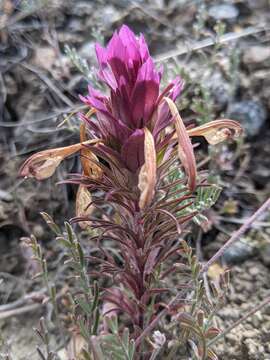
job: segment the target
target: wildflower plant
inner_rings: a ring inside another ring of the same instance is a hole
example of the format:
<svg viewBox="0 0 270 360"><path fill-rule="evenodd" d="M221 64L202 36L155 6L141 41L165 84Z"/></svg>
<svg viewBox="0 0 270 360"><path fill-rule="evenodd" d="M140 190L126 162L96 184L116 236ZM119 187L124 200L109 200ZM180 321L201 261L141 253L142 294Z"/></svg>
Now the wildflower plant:
<svg viewBox="0 0 270 360"><path fill-rule="evenodd" d="M99 248L99 253L94 255L84 254L69 224L62 241L71 250L75 246L83 272L83 287L97 287L97 283L91 285L91 277L98 279L104 277L102 284L107 284L99 292L99 299L91 300L92 292L85 289L86 302L97 304L104 309L96 316L88 315L88 323L95 322L85 329L89 359L144 359L165 358L179 353L179 346L190 345L197 359L215 359L215 353L207 347L207 341L219 333L211 324L211 307L223 287L214 288L212 300L205 295L203 282L200 275L201 267L188 244L183 240L192 219L198 220L202 210L212 205L219 189L208 191L210 187L205 174L197 173L192 137L203 137L213 145L232 137L238 137L242 130L238 123L230 119L216 120L195 128L187 128L174 103L181 93L183 83L179 76L161 90L162 68L156 68L143 35L137 37L125 24L113 36L106 48L96 45L96 52L99 65L98 76L108 90L106 94L99 92L89 84L88 95L79 97L90 109L80 115L80 143L66 147L43 151L30 157L23 165L20 171L21 175L42 180L51 176L62 161L69 156L79 152L82 169L81 174L72 174L68 182L79 185L76 200L76 217L70 220L89 230L89 235ZM164 325L160 333L155 328L145 336L141 336L153 323L170 298L177 294L181 294L178 302L168 309L173 327L180 324L177 340L171 338L174 331ZM175 289L168 285L176 279ZM73 258L77 253L71 251Z"/></svg>

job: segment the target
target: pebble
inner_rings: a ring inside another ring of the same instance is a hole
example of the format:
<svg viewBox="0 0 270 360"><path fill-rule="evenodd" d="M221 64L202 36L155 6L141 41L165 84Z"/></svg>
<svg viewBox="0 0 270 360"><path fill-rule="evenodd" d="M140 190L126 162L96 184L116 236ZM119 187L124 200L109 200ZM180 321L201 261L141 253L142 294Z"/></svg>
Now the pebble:
<svg viewBox="0 0 270 360"><path fill-rule="evenodd" d="M244 304L246 300L246 296L245 294L235 293L236 294L231 294L230 296L230 300L234 302L235 304L240 305ZM246 290L246 288L245 290L243 286L241 289L238 289L237 287L237 291L239 290L243 291L242 292Z"/></svg>
<svg viewBox="0 0 270 360"><path fill-rule="evenodd" d="M68 27L71 32L78 32L82 31L82 25L81 20L75 18L71 18L68 24Z"/></svg>
<svg viewBox="0 0 270 360"><path fill-rule="evenodd" d="M258 304L267 297L267 293L269 290L269 276L264 265L256 258L241 265L233 267L230 287L229 302L218 311L218 327L222 329L226 328L237 321L253 307ZM270 360L270 348L269 343L270 335L269 331L270 327L270 306L266 306L248 318L227 334L224 341L216 344L217 353L221 359L232 360ZM238 304L239 295L246 301L240 305ZM249 291L245 290L246 284L250 285ZM248 239L243 238L242 241L248 242ZM251 271L251 269L259 269L255 271ZM250 274L256 275L256 279Z"/></svg>
<svg viewBox="0 0 270 360"><path fill-rule="evenodd" d="M255 329L251 330L247 330L243 332L242 336L247 339L256 337L258 335L258 331Z"/></svg>
<svg viewBox="0 0 270 360"><path fill-rule="evenodd" d="M268 109L269 112L270 108L270 64L268 69L257 69L259 70L254 69L253 72L253 80L254 88L256 92L260 92L260 96L262 100Z"/></svg>
<svg viewBox="0 0 270 360"><path fill-rule="evenodd" d="M49 71L51 70L57 58L55 50L51 47L47 46L43 46L41 47L37 47L35 50L33 60L34 65L38 66L38 67L43 69Z"/></svg>
<svg viewBox="0 0 270 360"><path fill-rule="evenodd" d="M110 2L118 7L125 8L129 6L130 6L131 1L129 0L111 0ZM155 0L157 1L152 1L151 4L155 9L162 8L163 4L163 0L159 1ZM136 3L142 3L145 1L143 0L136 0Z"/></svg>
<svg viewBox="0 0 270 360"><path fill-rule="evenodd" d="M260 163L258 164L257 164L252 176L257 186L261 187L265 187L269 183L270 173L270 169L268 164L264 164Z"/></svg>
<svg viewBox="0 0 270 360"><path fill-rule="evenodd" d="M235 334L228 333L226 336L226 340L230 343L231 346L236 346L236 344L237 344L239 340L238 339L235 335Z"/></svg>
<svg viewBox="0 0 270 360"><path fill-rule="evenodd" d="M225 307L219 311L219 316L226 320L227 322L228 318L230 320L238 320L240 316L239 311L238 309Z"/></svg>
<svg viewBox="0 0 270 360"><path fill-rule="evenodd" d="M34 226L32 231L34 236L39 239L43 238L45 234L44 229L41 225L37 224L35 225Z"/></svg>
<svg viewBox="0 0 270 360"><path fill-rule="evenodd" d="M0 201L0 221L2 220L6 220L8 217L7 211L6 207L2 201Z"/></svg>
<svg viewBox="0 0 270 360"><path fill-rule="evenodd" d="M243 55L243 62L248 66L252 66L252 68L260 67L259 68L265 67L269 67L270 63L270 47L268 46L251 46L246 49Z"/></svg>
<svg viewBox="0 0 270 360"><path fill-rule="evenodd" d="M237 120L242 124L248 136L254 136L258 135L267 118L267 114L265 108L262 103L258 101L248 100L244 100L239 102L233 103L228 107L227 114L230 119Z"/></svg>
<svg viewBox="0 0 270 360"><path fill-rule="evenodd" d="M268 244L264 246L259 249L259 251L260 257L264 265L270 268L270 244Z"/></svg>
<svg viewBox="0 0 270 360"><path fill-rule="evenodd" d="M230 264L240 264L244 262L246 260L250 258L254 255L254 248L245 242L243 241L238 241L231 245L225 252L223 256L223 260L229 265Z"/></svg>
<svg viewBox="0 0 270 360"><path fill-rule="evenodd" d="M268 329L266 328L262 328L262 341L266 343L269 343L269 347L270 345L270 333Z"/></svg>
<svg viewBox="0 0 270 360"><path fill-rule="evenodd" d="M218 21L218 20L222 20L233 21L237 18L239 14L239 10L234 5L230 4L223 3L223 4L214 5L209 8L209 13L210 17L211 17Z"/></svg>
<svg viewBox="0 0 270 360"><path fill-rule="evenodd" d="M102 13L102 24L108 27L112 24L119 20L121 16L121 14L115 7L111 5L108 5L104 7Z"/></svg>
<svg viewBox="0 0 270 360"><path fill-rule="evenodd" d="M242 352L243 350L243 355L246 356L245 359L250 360L263 360L263 359L267 360L263 357L262 357L264 353L264 346L260 344L256 341L254 339L254 332L253 335L251 338L246 338L243 342L243 347Z"/></svg>
<svg viewBox="0 0 270 360"><path fill-rule="evenodd" d="M264 320L260 312L256 313L250 318L250 321L252 325L252 327L259 328L263 322Z"/></svg>
<svg viewBox="0 0 270 360"><path fill-rule="evenodd" d="M72 11L75 16L79 17L88 16L92 16L94 11L93 6L94 8L94 3L87 1L77 1L79 2L74 2Z"/></svg>
<svg viewBox="0 0 270 360"><path fill-rule="evenodd" d="M249 270L249 272L252 276L256 277L257 276L260 274L260 269L259 269L256 267L251 267Z"/></svg>
<svg viewBox="0 0 270 360"><path fill-rule="evenodd" d="M269 316L270 318L270 305L269 305L265 307L264 311L265 315ZM270 324L270 320L269 318L269 322ZM270 337L270 332L269 335Z"/></svg>
<svg viewBox="0 0 270 360"><path fill-rule="evenodd" d="M213 98L215 104L218 109L218 110L222 110L226 107L229 102L231 97L230 90L230 84L218 73L216 73L212 75L212 76L209 80L210 84L209 85L209 89Z"/></svg>
<svg viewBox="0 0 270 360"><path fill-rule="evenodd" d="M0 189L0 200L6 201L7 202L11 202L13 198L11 194L7 191L3 190Z"/></svg>

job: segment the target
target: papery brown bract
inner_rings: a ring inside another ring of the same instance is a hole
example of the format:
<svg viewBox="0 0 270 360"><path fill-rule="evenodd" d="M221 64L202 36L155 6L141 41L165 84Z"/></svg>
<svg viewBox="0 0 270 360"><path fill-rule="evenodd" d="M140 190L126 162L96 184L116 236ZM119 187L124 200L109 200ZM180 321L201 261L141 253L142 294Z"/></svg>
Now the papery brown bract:
<svg viewBox="0 0 270 360"><path fill-rule="evenodd" d="M243 130L239 123L233 120L227 119L220 119L218 120L211 121L205 124L195 128L187 131L187 132L190 137L195 136L203 136L207 140L210 145L215 145L230 138L237 138L242 134Z"/></svg>
<svg viewBox="0 0 270 360"><path fill-rule="evenodd" d="M82 146L81 150L80 151L80 159L82 167L83 173L84 175L97 179L101 177L102 175L102 171L99 165L99 161L96 155L91 151L89 149L87 146ZM86 129L86 127L84 123L83 122L80 127L80 140L83 145L87 140Z"/></svg>
<svg viewBox="0 0 270 360"><path fill-rule="evenodd" d="M99 165L99 161L97 157L87 146L83 146L80 152L80 158L83 172L82 173L83 177L84 176L90 177L94 179L98 179L102 177L102 171ZM91 205L92 197L89 191L86 186L80 185L79 186L76 196L76 216L80 217L83 216L90 216L94 210L94 206ZM82 144L87 140L85 129L85 124L81 124L80 129L80 138ZM89 222L80 222L79 224L82 229L86 228L90 225Z"/></svg>
<svg viewBox="0 0 270 360"><path fill-rule="evenodd" d="M196 182L196 178L197 174L195 157L192 144L191 142L185 126L176 106L172 100L166 97L165 96L165 100L168 104L170 110L173 116L177 136L178 144L178 154L182 164L188 177L188 184L191 191L195 190Z"/></svg>
<svg viewBox="0 0 270 360"><path fill-rule="evenodd" d="M92 198L91 194L85 186L81 185L80 184L76 195L76 216L81 217L86 217L91 215L94 209L94 208L91 204ZM85 229L86 228L90 225L88 222L80 222L79 224L81 228Z"/></svg>
<svg viewBox="0 0 270 360"><path fill-rule="evenodd" d="M60 148L45 150L37 153L33 155L25 161L21 168L19 172L20 176L27 177L33 177L39 180L43 180L48 178L52 176L62 160L71 155L77 152L82 149L84 145L90 144L94 144L100 141L96 139L88 140L83 143L80 143Z"/></svg>
<svg viewBox="0 0 270 360"><path fill-rule="evenodd" d="M141 169L139 174L138 187L141 192L139 203L140 209L142 209L146 206L150 205L151 202L154 196L155 191L156 179L157 166L156 161L156 151L153 137L150 131L146 127L144 130L145 137L144 135L144 154L145 162Z"/></svg>

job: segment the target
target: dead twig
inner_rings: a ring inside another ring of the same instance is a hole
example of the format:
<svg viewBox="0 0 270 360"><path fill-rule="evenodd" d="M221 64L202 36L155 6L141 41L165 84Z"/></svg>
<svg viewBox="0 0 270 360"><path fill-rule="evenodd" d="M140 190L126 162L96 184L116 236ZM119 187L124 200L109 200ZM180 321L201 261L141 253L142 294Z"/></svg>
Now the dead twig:
<svg viewBox="0 0 270 360"><path fill-rule="evenodd" d="M239 237L243 235L246 230L254 223L256 219L266 211L270 206L270 197L252 216L248 218L245 222L237 231L233 233L231 237L217 252L203 267L201 271L202 273L207 271L211 265L217 261L224 253L235 241L239 239Z"/></svg>
<svg viewBox="0 0 270 360"><path fill-rule="evenodd" d="M29 300L31 301L35 298L42 296L46 291L46 289L44 288L37 292L32 292L24 295L24 296L17 300L6 304L0 305L0 315L1 317L1 313L7 312L7 311L15 309L26 304Z"/></svg>
<svg viewBox="0 0 270 360"><path fill-rule="evenodd" d="M75 107L74 106L73 102L58 89L48 76L47 76L36 68L30 65L25 63L21 63L20 65L30 71L37 75L58 97L67 105L71 107Z"/></svg>
<svg viewBox="0 0 270 360"><path fill-rule="evenodd" d="M27 305L17 308L5 311L0 313L0 320L1 320L15 316L21 315L26 313L29 312L35 311L43 306L45 304L39 303L38 304L34 303L36 304L31 304Z"/></svg>
<svg viewBox="0 0 270 360"><path fill-rule="evenodd" d="M0 31L1 31L12 26L30 16L31 16L40 10L45 6L41 4L41 5L33 7L30 9L29 10L20 12L8 19L8 21L6 21L0 24Z"/></svg>
<svg viewBox="0 0 270 360"><path fill-rule="evenodd" d="M1 320L15 316L18 316L26 313L35 311L47 305L50 300L49 297L45 297L42 302L36 303L28 304L24 306L18 307L4 311L0 312L0 320ZM44 288L39 291L41 292L34 292L27 295L25 295L24 300L26 300L30 299L35 296L46 294L46 289ZM62 289L56 296L56 301L57 301L62 297L63 297L65 293L64 289ZM13 305L16 303L14 301Z"/></svg>
<svg viewBox="0 0 270 360"><path fill-rule="evenodd" d="M269 296L264 300L260 303L261 304L255 306L237 321L231 325L231 326L226 329L215 338L208 343L208 347L209 346L217 342L218 340L226 335L239 325L246 320L251 316L257 312L270 303L270 296Z"/></svg>
<svg viewBox="0 0 270 360"><path fill-rule="evenodd" d="M244 224L247 219L239 219L231 217L217 216L216 219L218 221L235 224ZM270 221L257 221L252 224L257 227L270 227Z"/></svg>
<svg viewBox="0 0 270 360"><path fill-rule="evenodd" d="M13 127L17 127L31 125L41 122L49 120L56 119L60 116L72 112L78 112L87 109L87 105L79 105L75 106L71 106L63 109L59 109L59 110L53 113L39 118L34 120L24 121L19 123L9 122L0 122L0 127L6 127L8 128Z"/></svg>
<svg viewBox="0 0 270 360"><path fill-rule="evenodd" d="M254 35L261 32L270 30L270 27L259 26L261 27L249 27L245 29L241 32L231 32L223 35L218 38L218 40L210 37L198 42L193 45L183 45L180 49L169 51L163 54L161 54L155 57L155 62L162 62L179 56L184 55L190 52L200 50L207 47L215 45L218 41L219 44L225 43L236 40L243 37Z"/></svg>

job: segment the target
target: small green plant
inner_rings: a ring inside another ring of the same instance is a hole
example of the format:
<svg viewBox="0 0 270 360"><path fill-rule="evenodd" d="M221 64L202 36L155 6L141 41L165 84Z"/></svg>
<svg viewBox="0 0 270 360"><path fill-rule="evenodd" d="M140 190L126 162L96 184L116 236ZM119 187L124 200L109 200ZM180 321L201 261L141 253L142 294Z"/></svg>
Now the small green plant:
<svg viewBox="0 0 270 360"><path fill-rule="evenodd" d="M34 277L35 278L42 278L42 280L47 290L47 293L53 305L53 307L58 324L59 326L59 316L58 307L56 299L56 288L54 282L50 280L47 266L47 262L44 256L41 246L34 235L30 235L32 236L29 238L24 239L24 241L25 245L31 247L33 255L32 260L37 262L39 266L40 270L40 272L36 273Z"/></svg>
<svg viewBox="0 0 270 360"><path fill-rule="evenodd" d="M214 105L210 91L210 90L202 85L199 85L195 90L191 105L191 109L197 116L197 121L199 125L204 124L212 120L213 118L213 113Z"/></svg>
<svg viewBox="0 0 270 360"><path fill-rule="evenodd" d="M71 48L67 45L65 45L65 52L71 61L73 65L77 68L79 72L83 74L86 80L96 85L94 86L100 90L104 90L104 86L102 84L98 79L96 76L94 71L89 66L87 60L83 58L80 56L75 48Z"/></svg>

